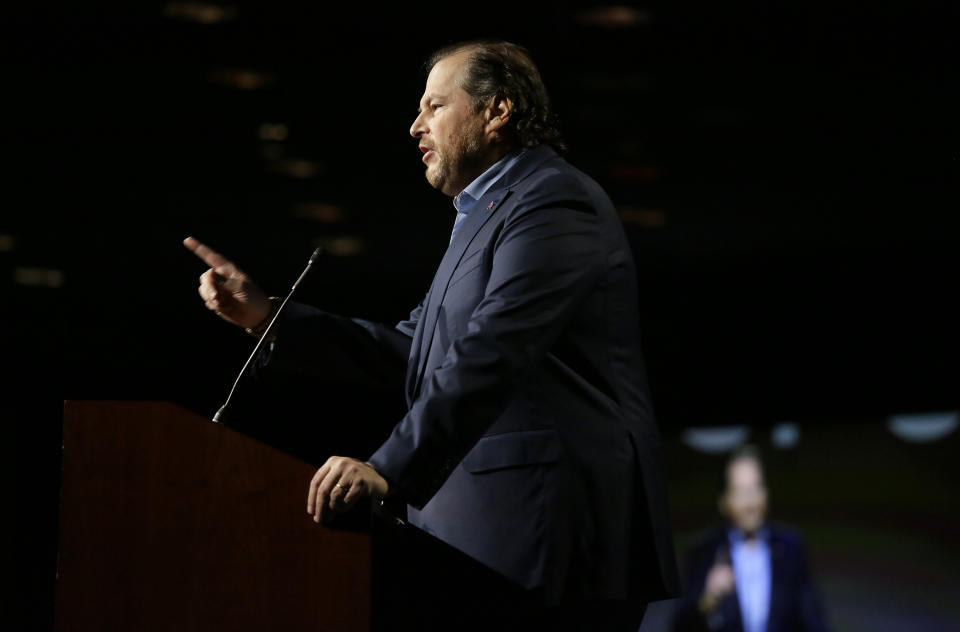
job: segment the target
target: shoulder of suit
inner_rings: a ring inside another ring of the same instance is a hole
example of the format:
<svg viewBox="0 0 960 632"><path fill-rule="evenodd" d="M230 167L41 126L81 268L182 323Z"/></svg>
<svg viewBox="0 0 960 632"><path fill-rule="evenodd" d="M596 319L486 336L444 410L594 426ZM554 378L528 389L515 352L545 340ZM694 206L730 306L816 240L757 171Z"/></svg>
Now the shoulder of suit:
<svg viewBox="0 0 960 632"><path fill-rule="evenodd" d="M547 161L520 181L511 186L511 207L520 209L534 207L559 206L595 212L597 205L607 198L601 187L591 178L558 156Z"/></svg>
<svg viewBox="0 0 960 632"><path fill-rule="evenodd" d="M799 530L786 524L778 523L772 523L767 526L770 529L771 539L780 543L789 548L800 551L804 550L804 540Z"/></svg>

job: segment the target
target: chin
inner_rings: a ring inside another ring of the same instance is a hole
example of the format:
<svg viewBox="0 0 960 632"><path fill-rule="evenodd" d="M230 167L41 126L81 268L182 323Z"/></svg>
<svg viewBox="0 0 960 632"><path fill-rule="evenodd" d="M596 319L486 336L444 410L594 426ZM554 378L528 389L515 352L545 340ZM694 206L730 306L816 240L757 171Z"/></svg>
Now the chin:
<svg viewBox="0 0 960 632"><path fill-rule="evenodd" d="M428 165L425 174L425 176L429 184L434 188L443 190L442 189L445 183L445 178L437 172L437 168L433 165Z"/></svg>

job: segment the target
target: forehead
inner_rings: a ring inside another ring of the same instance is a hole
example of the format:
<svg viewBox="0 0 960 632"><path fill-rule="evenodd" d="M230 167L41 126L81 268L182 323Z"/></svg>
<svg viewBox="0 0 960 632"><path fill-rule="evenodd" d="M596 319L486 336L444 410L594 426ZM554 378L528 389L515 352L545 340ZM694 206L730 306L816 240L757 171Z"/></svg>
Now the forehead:
<svg viewBox="0 0 960 632"><path fill-rule="evenodd" d="M733 485L753 484L757 482L762 478L759 464L756 460L748 458L743 458L736 460L729 465L728 473L728 484Z"/></svg>
<svg viewBox="0 0 960 632"><path fill-rule="evenodd" d="M433 66L427 78L424 97L426 98L436 95L447 95L458 90L462 91L457 83L461 76L463 68L468 57L468 51L463 51L449 56L442 59Z"/></svg>

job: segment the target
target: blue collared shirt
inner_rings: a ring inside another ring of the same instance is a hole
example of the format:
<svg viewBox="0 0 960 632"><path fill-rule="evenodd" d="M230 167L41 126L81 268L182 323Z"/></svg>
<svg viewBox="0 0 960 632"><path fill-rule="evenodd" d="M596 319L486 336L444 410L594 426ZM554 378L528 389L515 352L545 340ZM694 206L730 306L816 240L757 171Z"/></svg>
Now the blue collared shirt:
<svg viewBox="0 0 960 632"><path fill-rule="evenodd" d="M755 537L748 543L742 530L732 527L728 532L731 557L744 632L765 632L768 620L772 580L771 553L769 539L769 530L764 527L758 530Z"/></svg>
<svg viewBox="0 0 960 632"><path fill-rule="evenodd" d="M453 230L454 233L470 211L472 207L490 188L496 182L511 168L515 165L526 150L524 149L509 153L491 166L472 182L462 191L453 198L453 204L457 214ZM454 237L451 233L451 242Z"/></svg>

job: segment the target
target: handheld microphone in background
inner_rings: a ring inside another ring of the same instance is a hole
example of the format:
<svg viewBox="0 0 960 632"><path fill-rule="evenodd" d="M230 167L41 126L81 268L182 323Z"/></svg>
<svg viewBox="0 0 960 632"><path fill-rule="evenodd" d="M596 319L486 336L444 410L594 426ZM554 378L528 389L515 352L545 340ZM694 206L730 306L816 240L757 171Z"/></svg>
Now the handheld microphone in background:
<svg viewBox="0 0 960 632"><path fill-rule="evenodd" d="M231 389L225 402L216 413L211 420L216 423L222 423L222 417L225 410L229 404L240 381L250 365L258 355L264 343L267 339L277 319L301 282L306 276L314 264L324 252L323 247L318 247L313 252L305 268L292 286L289 292L282 302L280 306L274 314L265 330L262 333L255 347L240 371Z"/></svg>

